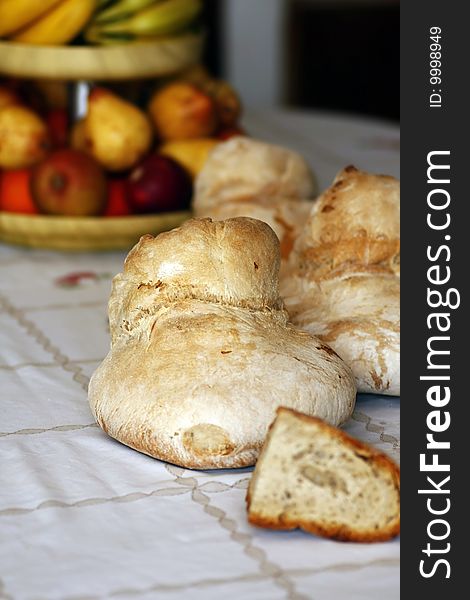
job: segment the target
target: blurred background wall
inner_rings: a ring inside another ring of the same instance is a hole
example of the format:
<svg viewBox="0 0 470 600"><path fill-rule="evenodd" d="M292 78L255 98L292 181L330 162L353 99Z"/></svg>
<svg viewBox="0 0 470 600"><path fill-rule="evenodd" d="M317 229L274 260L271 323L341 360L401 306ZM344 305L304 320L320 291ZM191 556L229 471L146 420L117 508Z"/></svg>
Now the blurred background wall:
<svg viewBox="0 0 470 600"><path fill-rule="evenodd" d="M399 119L399 0L205 0L209 32L206 61L215 74L229 79L240 93L247 107L285 106L333 110L379 117L395 121Z"/></svg>

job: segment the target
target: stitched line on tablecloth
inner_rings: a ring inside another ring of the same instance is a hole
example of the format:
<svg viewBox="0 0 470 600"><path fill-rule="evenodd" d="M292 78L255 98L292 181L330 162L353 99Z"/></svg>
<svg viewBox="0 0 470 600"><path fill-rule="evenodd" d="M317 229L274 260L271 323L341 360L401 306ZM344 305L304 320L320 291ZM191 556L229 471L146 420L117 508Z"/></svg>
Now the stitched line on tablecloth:
<svg viewBox="0 0 470 600"><path fill-rule="evenodd" d="M24 312L48 311L53 310L60 310L82 308L90 308L100 306L106 309L107 305L107 300L101 300L99 301L88 301L65 303L50 304L45 306L24 306L20 309Z"/></svg>
<svg viewBox="0 0 470 600"><path fill-rule="evenodd" d="M17 363L12 365L0 364L0 370L16 371L20 369L29 367L46 368L56 367L58 366L56 362L37 362L32 361L28 362ZM69 362L75 364L79 363L86 364L100 363L103 361L103 357L99 358L74 360Z"/></svg>
<svg viewBox="0 0 470 600"><path fill-rule="evenodd" d="M178 591L187 589L216 587L236 583L245 583L262 582L270 579L270 575L264 575L260 573L251 573L243 575L223 578L211 578L185 583L163 584L165 583L157 584L142 589L132 588L123 588L109 592L104 596L100 595L66 596L60 600L101 600L102 598L117 597L124 595L128 595L137 596L153 592ZM323 567L296 569L286 569L284 572L293 577L306 577L330 571L337 572L348 572L376 566L398 566L400 563L399 559L377 559L362 563L342 563L335 565L330 565Z"/></svg>
<svg viewBox="0 0 470 600"><path fill-rule="evenodd" d="M219 482L207 482L200 486L195 478L183 478L178 475L174 481L178 484L187 488L165 488L156 490L149 493L137 492L110 498L91 498L68 504L60 501L50 500L44 502L32 509L13 508L0 511L0 515L23 514L46 508L56 507L65 508L88 506L110 502L131 502L152 496L181 494L191 491L191 499L200 505L207 514L217 519L220 526L229 532L231 539L242 545L245 553L258 562L261 577L272 579L275 584L285 590L289 600L303 600L307 598L297 593L295 589L295 584L289 579L288 572L283 570L276 564L268 561L265 551L253 545L253 537L249 534L238 532L236 521L227 517L225 511L211 505L209 497L200 490L209 484L222 486L219 491L225 491L234 487L243 480L230 485ZM53 356L57 364L65 370L74 374L73 379L81 385L86 392L89 378L84 375L81 368L74 364L56 347L34 323L25 317L21 310L17 309L5 298L0 295L0 301L4 310L18 322L43 348L47 352ZM355 413L353 419L360 422L365 422L367 430L376 433L380 433L381 440L387 443L398 443L397 439L384 433L384 428L371 424L372 420L369 416L362 413Z"/></svg>
<svg viewBox="0 0 470 600"><path fill-rule="evenodd" d="M4 297L0 294L0 304L43 348L47 352L52 355L57 363L64 369L74 373L73 379L82 385L83 389L87 391L89 379L82 372L81 368L72 364L68 358L56 347L34 323L25 317L21 310L17 309ZM243 544L244 550L247 555L258 561L261 572L266 571L270 574L276 584L286 590L288 600L306 600L304 596L298 595L295 591L295 586L277 565L268 562L263 550L253 546L251 536L237 533L235 521L226 518L222 510L223 516L217 520L223 528L234 525L230 535L234 541ZM203 492L196 494L198 486L197 481L192 490L191 498L203 507L206 513L215 516L211 513L210 500ZM45 501L33 510L55 506L75 506L55 501ZM31 512L31 509L4 509L0 514L15 514L27 512ZM124 501L130 501L150 495L157 495L159 491L139 497L134 494L126 495ZM76 507L86 505L87 500L74 503ZM175 480L179 485L183 485L179 476ZM132 500L128 497L132 495Z"/></svg>
<svg viewBox="0 0 470 600"><path fill-rule="evenodd" d="M79 508L89 506L100 505L114 502L119 503L128 503L137 501L151 497L161 496L180 495L191 492L197 485L194 478L180 478L179 487L160 487L160 486L176 482L176 479L166 480L162 481L157 489L147 492L130 492L126 494L107 498L103 497L87 498L69 503L63 501L52 499L46 500L34 507L29 508L17 507L4 508L0 510L0 517L5 516L28 514L40 510L51 508ZM232 484L228 484L212 481L203 483L199 487L211 493L223 492L236 488L246 489L248 481L245 477ZM215 489L207 484L218 485L221 487Z"/></svg>
<svg viewBox="0 0 470 600"><path fill-rule="evenodd" d="M253 535L246 533L241 533L237 531L237 524L235 520L228 518L225 511L210 504L210 499L206 494L201 491L202 487L195 478L186 478L176 477L175 482L181 485L188 485L188 480L194 479L194 483L192 488L191 499L202 507L207 514L215 518L220 526L229 532L231 539L235 542L242 545L244 553L251 558L258 562L258 567L261 573L269 576L276 585L286 591L286 598L289 600L309 600L304 595L298 594L295 588L295 584L282 569L281 567L274 563L268 561L264 550L254 545ZM166 464L168 471L173 474Z"/></svg>
<svg viewBox="0 0 470 600"><path fill-rule="evenodd" d="M181 494L198 491L200 496L192 499L202 505L206 513L216 518L222 527L230 532L232 540L242 544L246 553L260 563L260 573L236 578L228 578L221 580L207 580L179 585L171 585L161 584L142 590L123 589L108 593L106 596L117 596L127 594L139 595L153 591L167 591L183 589L190 587L205 587L215 585L222 585L236 581L260 581L273 579L279 585L289 592L288 598L297 599L305 597L294 593L290 586L285 586L287 576L300 576L313 574L326 571L344 571L365 568L369 566L399 564L398 559L380 559L359 564L345 564L333 565L312 569L282 570L276 565L267 562L264 551L252 545L252 535L236 532L236 522L226 518L226 513L217 507L210 506L210 499L200 489L210 493L227 491L234 488L246 489L248 482L248 478L243 478L232 484L228 484L218 481L206 481L200 485L194 477L178 477L161 483L175 482L184 487L172 488L162 488L149 493L130 493L123 496L99 499L87 499L69 504L53 501L47 501L32 509L7 509L1 513L17 514L45 508L59 507L63 508L87 506L112 502L131 502L153 496L175 494ZM105 596L70 596L62 600L97 600ZM170 465L165 465L172 476L176 473L183 474L186 470Z"/></svg>
<svg viewBox="0 0 470 600"><path fill-rule="evenodd" d="M82 373L82 368L75 364L53 344L45 334L39 329L35 323L24 316L22 310L15 308L4 296L0 294L0 304L11 317L15 319L18 324L48 353L53 356L56 363L66 371L73 373L73 380L77 382L87 393L89 378Z"/></svg>
<svg viewBox="0 0 470 600"><path fill-rule="evenodd" d="M378 434L381 441L388 444L391 444L393 448L399 450L400 448L400 442L398 438L392 435L385 433L385 427L383 426L377 425L372 422L373 420L370 416L362 412L355 410L351 418L357 422L364 423L367 431Z"/></svg>
<svg viewBox="0 0 470 600"><path fill-rule="evenodd" d="M11 432L0 432L0 438L5 437L16 435L34 435L49 432L64 432L84 429L91 428L96 428L99 426L95 423L89 423L91 424L77 425L73 424L61 425L49 428L32 428L22 429Z"/></svg>
<svg viewBox="0 0 470 600"><path fill-rule="evenodd" d="M156 496L171 495L179 495L190 492L190 489L183 489L179 487L173 488L165 488L154 490L148 493L142 492L133 492L120 496L116 496L108 498L89 498L80 500L72 503L68 503L57 500L47 500L32 508L8 508L0 510L0 517L5 516L19 515L28 514L40 510L51 508L78 508L90 506L101 505L114 502L119 503L125 503L134 502L142 499Z"/></svg>

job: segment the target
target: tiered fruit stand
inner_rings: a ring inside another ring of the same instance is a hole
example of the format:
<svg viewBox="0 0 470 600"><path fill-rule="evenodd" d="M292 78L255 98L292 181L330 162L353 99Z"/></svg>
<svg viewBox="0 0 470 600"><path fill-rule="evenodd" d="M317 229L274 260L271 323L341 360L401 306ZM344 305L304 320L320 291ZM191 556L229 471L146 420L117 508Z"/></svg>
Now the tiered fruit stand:
<svg viewBox="0 0 470 600"><path fill-rule="evenodd" d="M28 79L62 80L72 82L69 102L73 103L81 81L128 81L169 76L199 62L202 53L203 35L188 34L174 38L161 39L157 42L149 42L97 47L87 46L65 46L53 47L24 45L0 41L0 75ZM0 211L0 240L20 245L65 250L89 250L128 249L145 233L157 234L177 226L189 217L189 212L178 212L117 217L74 217L18 214Z"/></svg>

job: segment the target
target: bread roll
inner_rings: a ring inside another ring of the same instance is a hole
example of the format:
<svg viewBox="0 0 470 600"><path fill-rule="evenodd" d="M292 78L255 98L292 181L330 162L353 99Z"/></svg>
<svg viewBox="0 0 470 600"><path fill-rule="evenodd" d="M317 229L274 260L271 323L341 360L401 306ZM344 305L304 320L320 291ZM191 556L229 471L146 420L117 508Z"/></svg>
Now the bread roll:
<svg viewBox="0 0 470 600"><path fill-rule="evenodd" d="M319 416L333 424L341 424L351 416L355 400L355 382L350 370L331 349L307 333L299 331L289 324L278 290L279 242L269 226L255 219L238 218L216 223L209 219L192 219L179 228L155 237L145 235L127 256L123 272L115 277L109 304L109 315L112 340L110 352L92 377L89 388L90 405L97 422L111 436L133 448L157 458L190 468L219 468L248 466L255 462L277 407L282 404Z"/></svg>
<svg viewBox="0 0 470 600"><path fill-rule="evenodd" d="M384 454L316 418L307 416L285 408L279 408L276 419L268 432L266 441L251 479L247 496L249 522L255 525L275 529L290 529L299 528L321 536L357 542L383 541L398 535L400 528L400 474L398 466Z"/></svg>
<svg viewBox="0 0 470 600"><path fill-rule="evenodd" d="M321 195L315 203L305 227L295 244L281 283L281 292L293 323L315 335L332 347L352 369L357 381L358 391L396 395L400 393L399 340L400 267L399 204L399 182L392 177L369 174L348 166L336 178L332 186Z"/></svg>
<svg viewBox="0 0 470 600"><path fill-rule="evenodd" d="M310 200L315 196L317 189L315 178L307 164L301 156L290 150L246 137L238 136L218 145L211 153L196 180L193 206L194 214L199 217L211 217L218 220L240 216L256 218L269 224L281 241L281 257L286 258L306 221L312 205Z"/></svg>

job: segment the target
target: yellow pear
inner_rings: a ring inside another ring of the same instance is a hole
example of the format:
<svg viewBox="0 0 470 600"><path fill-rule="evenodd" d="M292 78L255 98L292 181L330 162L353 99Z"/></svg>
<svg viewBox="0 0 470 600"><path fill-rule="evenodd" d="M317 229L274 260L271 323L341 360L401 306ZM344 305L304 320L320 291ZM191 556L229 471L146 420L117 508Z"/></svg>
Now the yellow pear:
<svg viewBox="0 0 470 600"><path fill-rule="evenodd" d="M145 113L132 104L120 98L111 92L103 88L95 88L90 94L88 104L88 111L85 121L85 130L88 150L102 166L111 171L121 171L132 167L138 163L149 150L152 142L152 125Z"/></svg>
<svg viewBox="0 0 470 600"><path fill-rule="evenodd" d="M168 141L159 148L159 153L174 159L182 165L190 173L193 178L196 177L203 167L210 152L221 141L213 138L195 138L197 139L174 140Z"/></svg>
<svg viewBox="0 0 470 600"><path fill-rule="evenodd" d="M45 157L50 147L49 132L46 124L38 115L28 108L18 105L10 105L0 109L0 168L9 169L17 169L26 168L35 164Z"/></svg>

